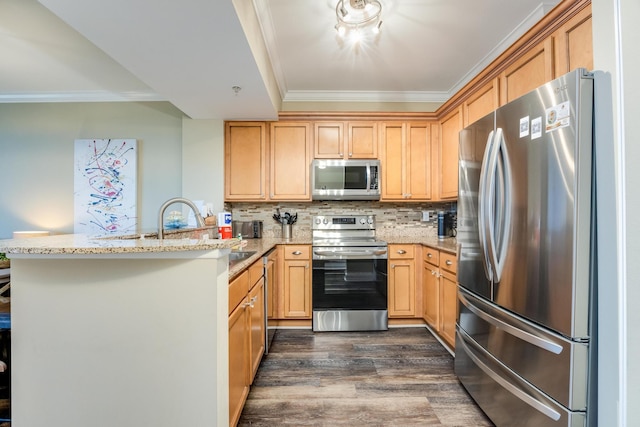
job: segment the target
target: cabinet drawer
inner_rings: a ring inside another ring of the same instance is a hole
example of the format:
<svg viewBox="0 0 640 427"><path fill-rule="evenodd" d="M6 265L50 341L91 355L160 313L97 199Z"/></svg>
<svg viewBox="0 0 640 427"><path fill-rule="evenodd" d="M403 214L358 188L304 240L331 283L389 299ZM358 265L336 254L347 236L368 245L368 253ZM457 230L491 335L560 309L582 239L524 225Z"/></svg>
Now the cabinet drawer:
<svg viewBox="0 0 640 427"><path fill-rule="evenodd" d="M423 260L435 266L439 266L440 252L430 247L423 247Z"/></svg>
<svg viewBox="0 0 640 427"><path fill-rule="evenodd" d="M230 314L247 295L249 291L249 273L246 269L243 273L235 279L229 284L229 312Z"/></svg>
<svg viewBox="0 0 640 427"><path fill-rule="evenodd" d="M440 268L444 270L448 271L456 275L457 269L457 259L455 254L445 253L447 252L440 252Z"/></svg>
<svg viewBox="0 0 640 427"><path fill-rule="evenodd" d="M398 245L394 244L389 246L389 259L414 259L414 245Z"/></svg>
<svg viewBox="0 0 640 427"><path fill-rule="evenodd" d="M311 247L307 245L284 245L284 259L287 260L305 259L306 260L310 259L310 255Z"/></svg>
<svg viewBox="0 0 640 427"><path fill-rule="evenodd" d="M263 263L261 258L255 262L248 268L249 276L249 282L251 289L258 282L261 277L263 277L264 272L264 268Z"/></svg>

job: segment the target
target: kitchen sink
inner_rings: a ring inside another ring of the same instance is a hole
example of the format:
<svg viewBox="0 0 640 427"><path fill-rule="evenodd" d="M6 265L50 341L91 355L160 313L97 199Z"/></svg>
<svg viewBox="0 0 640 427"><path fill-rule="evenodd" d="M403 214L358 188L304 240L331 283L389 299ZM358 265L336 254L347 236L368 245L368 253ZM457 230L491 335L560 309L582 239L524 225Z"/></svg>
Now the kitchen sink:
<svg viewBox="0 0 640 427"><path fill-rule="evenodd" d="M230 268L239 263L247 259L256 254L256 251L231 251L229 255L229 266Z"/></svg>

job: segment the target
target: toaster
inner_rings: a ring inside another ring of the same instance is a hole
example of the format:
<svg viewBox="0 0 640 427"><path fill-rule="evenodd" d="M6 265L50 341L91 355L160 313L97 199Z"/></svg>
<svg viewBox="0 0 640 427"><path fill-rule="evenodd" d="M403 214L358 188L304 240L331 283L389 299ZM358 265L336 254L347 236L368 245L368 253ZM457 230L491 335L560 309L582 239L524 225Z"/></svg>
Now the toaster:
<svg viewBox="0 0 640 427"><path fill-rule="evenodd" d="M244 239L262 238L263 222L258 220L251 221L232 221L232 232L233 237L238 237L239 234Z"/></svg>

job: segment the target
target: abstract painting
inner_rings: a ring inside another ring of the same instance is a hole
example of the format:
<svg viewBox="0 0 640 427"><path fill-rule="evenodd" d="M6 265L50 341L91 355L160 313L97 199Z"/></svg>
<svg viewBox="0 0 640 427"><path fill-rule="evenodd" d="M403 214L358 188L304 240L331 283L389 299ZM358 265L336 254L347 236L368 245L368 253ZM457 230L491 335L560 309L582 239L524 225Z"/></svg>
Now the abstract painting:
<svg viewBox="0 0 640 427"><path fill-rule="evenodd" d="M75 141L74 162L74 233L80 233L94 236L117 235L136 231L137 221L137 143L136 139L80 139Z"/></svg>

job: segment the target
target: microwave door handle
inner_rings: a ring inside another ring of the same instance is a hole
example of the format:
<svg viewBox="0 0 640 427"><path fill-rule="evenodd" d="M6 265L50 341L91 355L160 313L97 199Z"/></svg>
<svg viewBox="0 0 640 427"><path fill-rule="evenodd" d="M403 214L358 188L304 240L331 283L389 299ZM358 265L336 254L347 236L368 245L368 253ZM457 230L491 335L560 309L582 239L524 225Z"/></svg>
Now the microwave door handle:
<svg viewBox="0 0 640 427"><path fill-rule="evenodd" d="M367 163L366 169L367 179L366 189L368 192L371 188L371 166L368 164Z"/></svg>

